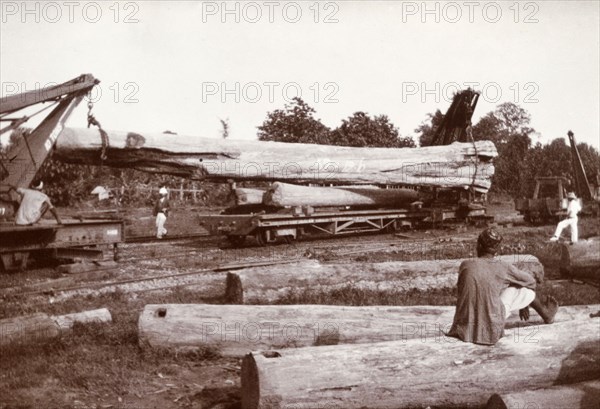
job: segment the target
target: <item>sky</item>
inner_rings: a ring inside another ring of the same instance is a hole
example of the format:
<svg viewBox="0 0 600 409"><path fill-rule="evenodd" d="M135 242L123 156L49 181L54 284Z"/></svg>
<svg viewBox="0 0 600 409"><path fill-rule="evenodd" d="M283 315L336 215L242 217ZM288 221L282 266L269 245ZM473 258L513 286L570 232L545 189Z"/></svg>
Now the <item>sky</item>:
<svg viewBox="0 0 600 409"><path fill-rule="evenodd" d="M0 79L2 96L38 89L90 73L102 81L92 96L94 113L105 129L141 132L173 131L179 134L219 138L222 130L220 119L230 122L230 139L254 139L268 112L282 108L297 95L316 110L316 117L332 129L357 111L388 116L403 136L415 136L414 130L436 109L446 112L455 91L470 86L482 92L474 117L474 122L503 102L514 102L531 114L535 142L547 143L573 130L578 141L600 148L600 1L561 2L545 1L450 2L423 1L259 1L255 2L131 1L0 2ZM87 110L83 104L74 112L67 126L85 127Z"/></svg>

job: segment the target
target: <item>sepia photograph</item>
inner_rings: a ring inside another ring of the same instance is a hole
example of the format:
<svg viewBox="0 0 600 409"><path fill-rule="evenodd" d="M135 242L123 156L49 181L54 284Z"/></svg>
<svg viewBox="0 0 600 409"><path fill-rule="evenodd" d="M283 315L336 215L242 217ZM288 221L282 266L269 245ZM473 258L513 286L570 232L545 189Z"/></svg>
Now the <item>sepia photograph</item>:
<svg viewBox="0 0 600 409"><path fill-rule="evenodd" d="M597 0L551 1L350 0L244 1L157 0L35 1L0 0L0 409L596 409L600 400L600 4Z"/></svg>

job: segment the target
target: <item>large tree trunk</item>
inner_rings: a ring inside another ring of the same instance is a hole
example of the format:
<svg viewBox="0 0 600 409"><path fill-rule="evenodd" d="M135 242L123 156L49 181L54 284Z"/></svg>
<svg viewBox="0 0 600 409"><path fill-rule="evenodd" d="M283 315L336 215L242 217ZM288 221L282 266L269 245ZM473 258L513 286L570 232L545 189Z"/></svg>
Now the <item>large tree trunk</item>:
<svg viewBox="0 0 600 409"><path fill-rule="evenodd" d="M288 184L279 182L274 182L264 196L263 202L267 205L282 207L291 206L381 206L406 207L420 198L417 191L410 189L383 189L376 187L311 187Z"/></svg>
<svg viewBox="0 0 600 409"><path fill-rule="evenodd" d="M297 305L253 306L194 304L165 304L161 305L146 305L140 316L138 324L140 345L155 348L169 348L185 351L209 347L218 350L222 355L240 357L251 351L295 347L365 343L435 337L450 329L453 319L455 306L378 306L356 307L320 305ZM600 305L561 307L554 322L586 318L600 309ZM543 324L542 320L533 310L529 321L523 324L515 314L507 323L506 328L520 327Z"/></svg>
<svg viewBox="0 0 600 409"><path fill-rule="evenodd" d="M11 318L0 320L0 346L12 344L25 344L43 342L53 339L69 331L75 323L103 322L101 323L111 322L112 318L110 312L105 308L100 309L58 316L52 316L42 313L38 313L26 316Z"/></svg>
<svg viewBox="0 0 600 409"><path fill-rule="evenodd" d="M395 292L402 292L414 289L422 291L445 288L455 288L457 280L459 267L463 259L450 259L446 260L429 260L373 263L331 264L321 264L315 261L310 261L282 266L270 266L246 269L227 273L225 298L231 303L248 304L273 303L292 294L326 292L343 288L351 288ZM543 267L537 258L531 255L505 255L497 258L512 264L521 269L543 277Z"/></svg>
<svg viewBox="0 0 600 409"><path fill-rule="evenodd" d="M357 148L324 145L253 141L239 141L159 134L142 134L110 131L108 135L109 143L103 163L109 166L133 168L151 172L168 173L193 179L238 180L256 180L366 184L392 184L423 185L445 187L472 187L485 193L489 188L494 171L492 159L498 155L494 144L489 141L478 141L474 143L454 143L450 145L419 148ZM99 132L93 129L78 129L66 128L57 139L55 156L65 162L90 164L101 163L102 144Z"/></svg>
<svg viewBox="0 0 600 409"><path fill-rule="evenodd" d="M600 378L600 350L599 317L548 325L535 326L511 331L494 346L485 346L462 342L455 338L443 337L353 345L343 345L271 350L251 353L244 358L242 365L242 409L267 408L271 409L295 407L374 408L456 407L484 406L491 394L512 392L530 388L543 388L555 385Z"/></svg>
<svg viewBox="0 0 600 409"><path fill-rule="evenodd" d="M562 276L584 279L590 279L594 281L600 281L600 237L596 237L586 240L582 240L572 244L562 244L560 270Z"/></svg>
<svg viewBox="0 0 600 409"><path fill-rule="evenodd" d="M538 408L591 409L597 409L600 401L600 380L591 380L593 381L582 382L569 385L564 385L547 388L502 394L494 394L489 400L485 409L496 409L529 408L533 409Z"/></svg>

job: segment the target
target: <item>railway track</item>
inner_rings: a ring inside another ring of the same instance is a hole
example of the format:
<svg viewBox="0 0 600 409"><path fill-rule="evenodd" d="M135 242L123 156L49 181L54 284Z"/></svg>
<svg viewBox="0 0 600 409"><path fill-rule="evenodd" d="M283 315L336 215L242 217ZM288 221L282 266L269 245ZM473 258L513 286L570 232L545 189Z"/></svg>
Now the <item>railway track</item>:
<svg viewBox="0 0 600 409"><path fill-rule="evenodd" d="M248 245L240 248L220 245L223 241L220 237L197 235L164 239L146 238L124 243L120 249L120 258L117 266L96 268L92 271L26 285L0 287L0 296L14 298L84 292L88 294L99 289L124 288L129 292L163 290L176 287L194 285L199 281L194 278L226 270L293 262L308 258L321 258L326 261L339 260L348 262L348 256L381 253L403 253L400 257L410 259L422 257L422 253L431 252L432 247L442 248L455 246L464 253L465 243L470 242L477 233L473 231L423 232L419 231L396 235L373 234L357 236L347 236L333 241L321 238L313 238L309 240L264 247ZM114 271L118 271L122 279L114 279ZM458 257L469 256L460 253Z"/></svg>
<svg viewBox="0 0 600 409"><path fill-rule="evenodd" d="M203 269L190 272L184 272L154 276L131 279L91 283L84 285L37 290L12 293L5 291L12 288L4 289L1 295L16 298L39 295L55 295L66 292L70 292L82 290L94 290L109 287L116 287L128 284L148 282L198 275L231 271L247 268L292 263L302 261L302 259L287 259L285 260L266 262L256 262L241 264L225 264L216 266L212 268ZM138 291L150 291L159 290L181 286L185 286L185 283L178 284L160 287L154 287L147 289L142 289ZM194 285L195 283L189 284Z"/></svg>

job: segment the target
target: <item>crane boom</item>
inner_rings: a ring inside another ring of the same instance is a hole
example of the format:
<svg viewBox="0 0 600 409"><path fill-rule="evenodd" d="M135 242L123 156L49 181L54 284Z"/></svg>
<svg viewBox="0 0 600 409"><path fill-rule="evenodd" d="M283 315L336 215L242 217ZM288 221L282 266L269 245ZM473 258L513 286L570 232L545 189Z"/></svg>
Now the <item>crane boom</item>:
<svg viewBox="0 0 600 409"><path fill-rule="evenodd" d="M584 169L580 154L577 147L574 135L572 131L568 131L568 136L571 148L571 158L573 169L573 175L574 173L576 191L577 195L584 200L589 201L593 200L593 194Z"/></svg>
<svg viewBox="0 0 600 409"><path fill-rule="evenodd" d="M468 142L467 137L467 130L471 124L471 120L480 94L472 89L466 89L456 94L453 99L452 103L448 110L444 116L440 125L436 131L432 141L431 145L448 145L455 141L464 142Z"/></svg>
<svg viewBox="0 0 600 409"><path fill-rule="evenodd" d="M15 128L26 122L28 117L10 119L6 116L33 105L46 102L56 102L56 106L32 132L25 135L6 153L2 155L2 161L0 169L0 193L6 193L10 186L28 187L48 155L63 127L73 110L85 96L99 81L90 74L84 74L74 79L55 86L6 97L0 99L0 120L12 122L0 131L2 133Z"/></svg>

